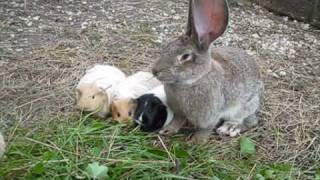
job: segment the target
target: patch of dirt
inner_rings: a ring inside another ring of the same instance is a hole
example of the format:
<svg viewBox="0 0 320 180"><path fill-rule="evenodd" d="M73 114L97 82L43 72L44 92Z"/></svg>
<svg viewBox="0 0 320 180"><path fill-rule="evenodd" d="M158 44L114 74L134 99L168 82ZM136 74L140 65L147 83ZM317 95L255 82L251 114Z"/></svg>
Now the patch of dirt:
<svg viewBox="0 0 320 180"><path fill-rule="evenodd" d="M86 68L98 62L103 62L116 65L129 74L139 70L148 70L154 60L158 58L161 44L178 35L183 33L186 23L187 13L187 1L183 0L170 1L154 0L141 1L133 0L95 0L91 1L61 0L11 0L13 1L0 1L0 128L5 130L18 121L23 122L27 125L36 126L40 123L44 123L49 119L62 119L75 113L73 109L73 97L72 90ZM214 46L230 46L242 48L257 59L263 75L266 87L264 107L261 114L264 125L256 130L249 133L255 140L258 146L258 156L261 161L268 162L286 162L302 168L312 174L316 165L320 160L320 60L320 31L312 28L307 24L289 20L285 17L276 16L256 5L248 5L242 6L232 5L229 27L226 33L214 43Z"/></svg>

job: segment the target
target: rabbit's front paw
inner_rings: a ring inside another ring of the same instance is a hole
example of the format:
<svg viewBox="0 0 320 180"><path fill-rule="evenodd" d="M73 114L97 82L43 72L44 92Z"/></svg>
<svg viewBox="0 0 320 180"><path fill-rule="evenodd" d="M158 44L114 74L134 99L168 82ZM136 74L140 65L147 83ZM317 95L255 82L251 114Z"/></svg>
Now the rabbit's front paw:
<svg viewBox="0 0 320 180"><path fill-rule="evenodd" d="M164 127L163 129L159 131L159 134L165 135L169 135L177 133L179 130L179 128L174 127L176 126L169 126L171 125Z"/></svg>
<svg viewBox="0 0 320 180"><path fill-rule="evenodd" d="M186 120L183 118L176 116L171 122L170 124L166 126L161 130L159 132L160 134L167 135L173 134L177 133L184 124L185 124Z"/></svg>
<svg viewBox="0 0 320 180"><path fill-rule="evenodd" d="M190 144L197 144L202 145L207 143L209 139L211 132L211 130L201 130L199 131L198 131L193 135L189 141Z"/></svg>
<svg viewBox="0 0 320 180"><path fill-rule="evenodd" d="M240 125L238 122L228 121L226 121L222 126L217 129L217 133L220 135L226 135L231 137L235 137L235 136L239 135L242 129L241 123Z"/></svg>

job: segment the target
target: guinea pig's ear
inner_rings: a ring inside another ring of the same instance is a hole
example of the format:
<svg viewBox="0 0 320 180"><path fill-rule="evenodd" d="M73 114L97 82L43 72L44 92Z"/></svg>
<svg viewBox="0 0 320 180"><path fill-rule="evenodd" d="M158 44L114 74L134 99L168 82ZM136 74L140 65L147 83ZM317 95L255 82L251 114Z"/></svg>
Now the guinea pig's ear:
<svg viewBox="0 0 320 180"><path fill-rule="evenodd" d="M77 88L75 90L75 95L77 100L79 100L81 98L82 94L81 90Z"/></svg>
<svg viewBox="0 0 320 180"><path fill-rule="evenodd" d="M112 119L115 120L117 113L117 109L116 105L114 101L112 101L111 104L111 109Z"/></svg>
<svg viewBox="0 0 320 180"><path fill-rule="evenodd" d="M198 49L206 51L209 48L210 44L216 39L223 34L227 27L229 14L228 9L228 5L226 0L189 0L189 11L187 28L186 35L192 38L197 45Z"/></svg>
<svg viewBox="0 0 320 180"><path fill-rule="evenodd" d="M136 108L138 104L138 100L134 98L132 98L129 100L129 104L130 104L135 108Z"/></svg>

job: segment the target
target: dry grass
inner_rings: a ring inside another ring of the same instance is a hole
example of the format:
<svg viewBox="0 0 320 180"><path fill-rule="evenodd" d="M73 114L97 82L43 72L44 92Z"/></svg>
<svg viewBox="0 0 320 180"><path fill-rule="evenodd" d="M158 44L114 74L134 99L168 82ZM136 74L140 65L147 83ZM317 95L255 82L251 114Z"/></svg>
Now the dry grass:
<svg viewBox="0 0 320 180"><path fill-rule="evenodd" d="M109 21L104 18L95 20L86 30L73 27L53 25L49 28L40 32L44 34L54 34L54 38L44 42L38 41L34 43L18 44L6 39L2 43L1 51L0 78L0 116L1 128L5 131L15 123L19 121L31 127L37 127L50 119L63 120L74 115L72 90L86 68L97 62L112 64L119 67L129 74L138 70L147 70L158 55L160 45L157 41L157 33L150 29L160 24L153 19L166 21L169 32L164 38L172 37L180 33L173 30L183 27L185 13L181 10L186 4L180 0L176 9L182 17L178 20L163 18L162 14L155 14L150 21L144 13L148 6L161 7L159 11L164 10L171 4L153 0L144 5L137 3L137 7L146 8L138 12L142 17L132 22L129 17L122 17L123 14L131 15L131 11L126 12L126 8L136 6L126 1L120 6L113 1L109 2L113 8L117 8L118 16L128 20L124 24L121 18L119 23L114 19ZM246 33L246 29L250 23L250 19L241 24L233 23L230 31L217 44L224 44L225 39L235 34L244 35L242 40L231 40L229 44L254 51L261 68L266 87L264 107L261 113L263 125L250 132L258 147L258 159L262 162L285 162L302 168L308 173L313 173L319 164L320 160L320 97L319 46L313 45L304 35L304 31L300 29L293 23L287 22L290 31L302 32L300 37L293 37L293 42L305 41L306 44L311 43L308 47L298 48L295 57L289 59L286 54L280 55L268 50L261 48L261 43L250 37L252 33ZM252 10L248 7L240 7L233 12L239 14L243 12L248 16L253 12L265 13L269 16L260 16L266 19L270 18L276 19L278 18L260 9ZM3 36L11 33L17 33L17 38L34 37L39 38L37 30L28 35L27 31L20 33L14 29L1 32ZM221 147L221 151L230 147L230 139L222 140L214 139L213 144ZM260 30L258 25L250 31L261 33L280 33L270 28L266 31ZM305 32L320 42L319 31L315 30ZM22 52L6 51L17 46L25 48ZM1 24L2 30L10 26L3 18ZM284 36L291 36L284 32L280 32ZM280 71L285 71L285 75L281 75ZM231 17L237 17L233 13ZM280 19L274 22L279 23Z"/></svg>

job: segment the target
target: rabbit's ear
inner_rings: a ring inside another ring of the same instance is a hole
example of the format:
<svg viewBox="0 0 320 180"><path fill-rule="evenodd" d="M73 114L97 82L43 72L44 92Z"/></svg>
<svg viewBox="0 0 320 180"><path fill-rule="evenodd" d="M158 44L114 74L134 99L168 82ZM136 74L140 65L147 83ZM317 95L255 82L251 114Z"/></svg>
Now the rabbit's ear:
<svg viewBox="0 0 320 180"><path fill-rule="evenodd" d="M187 31L187 35L194 39L198 46L202 50L207 50L211 43L221 35L225 31L228 24L228 5L226 0L190 0L189 9L188 26Z"/></svg>

